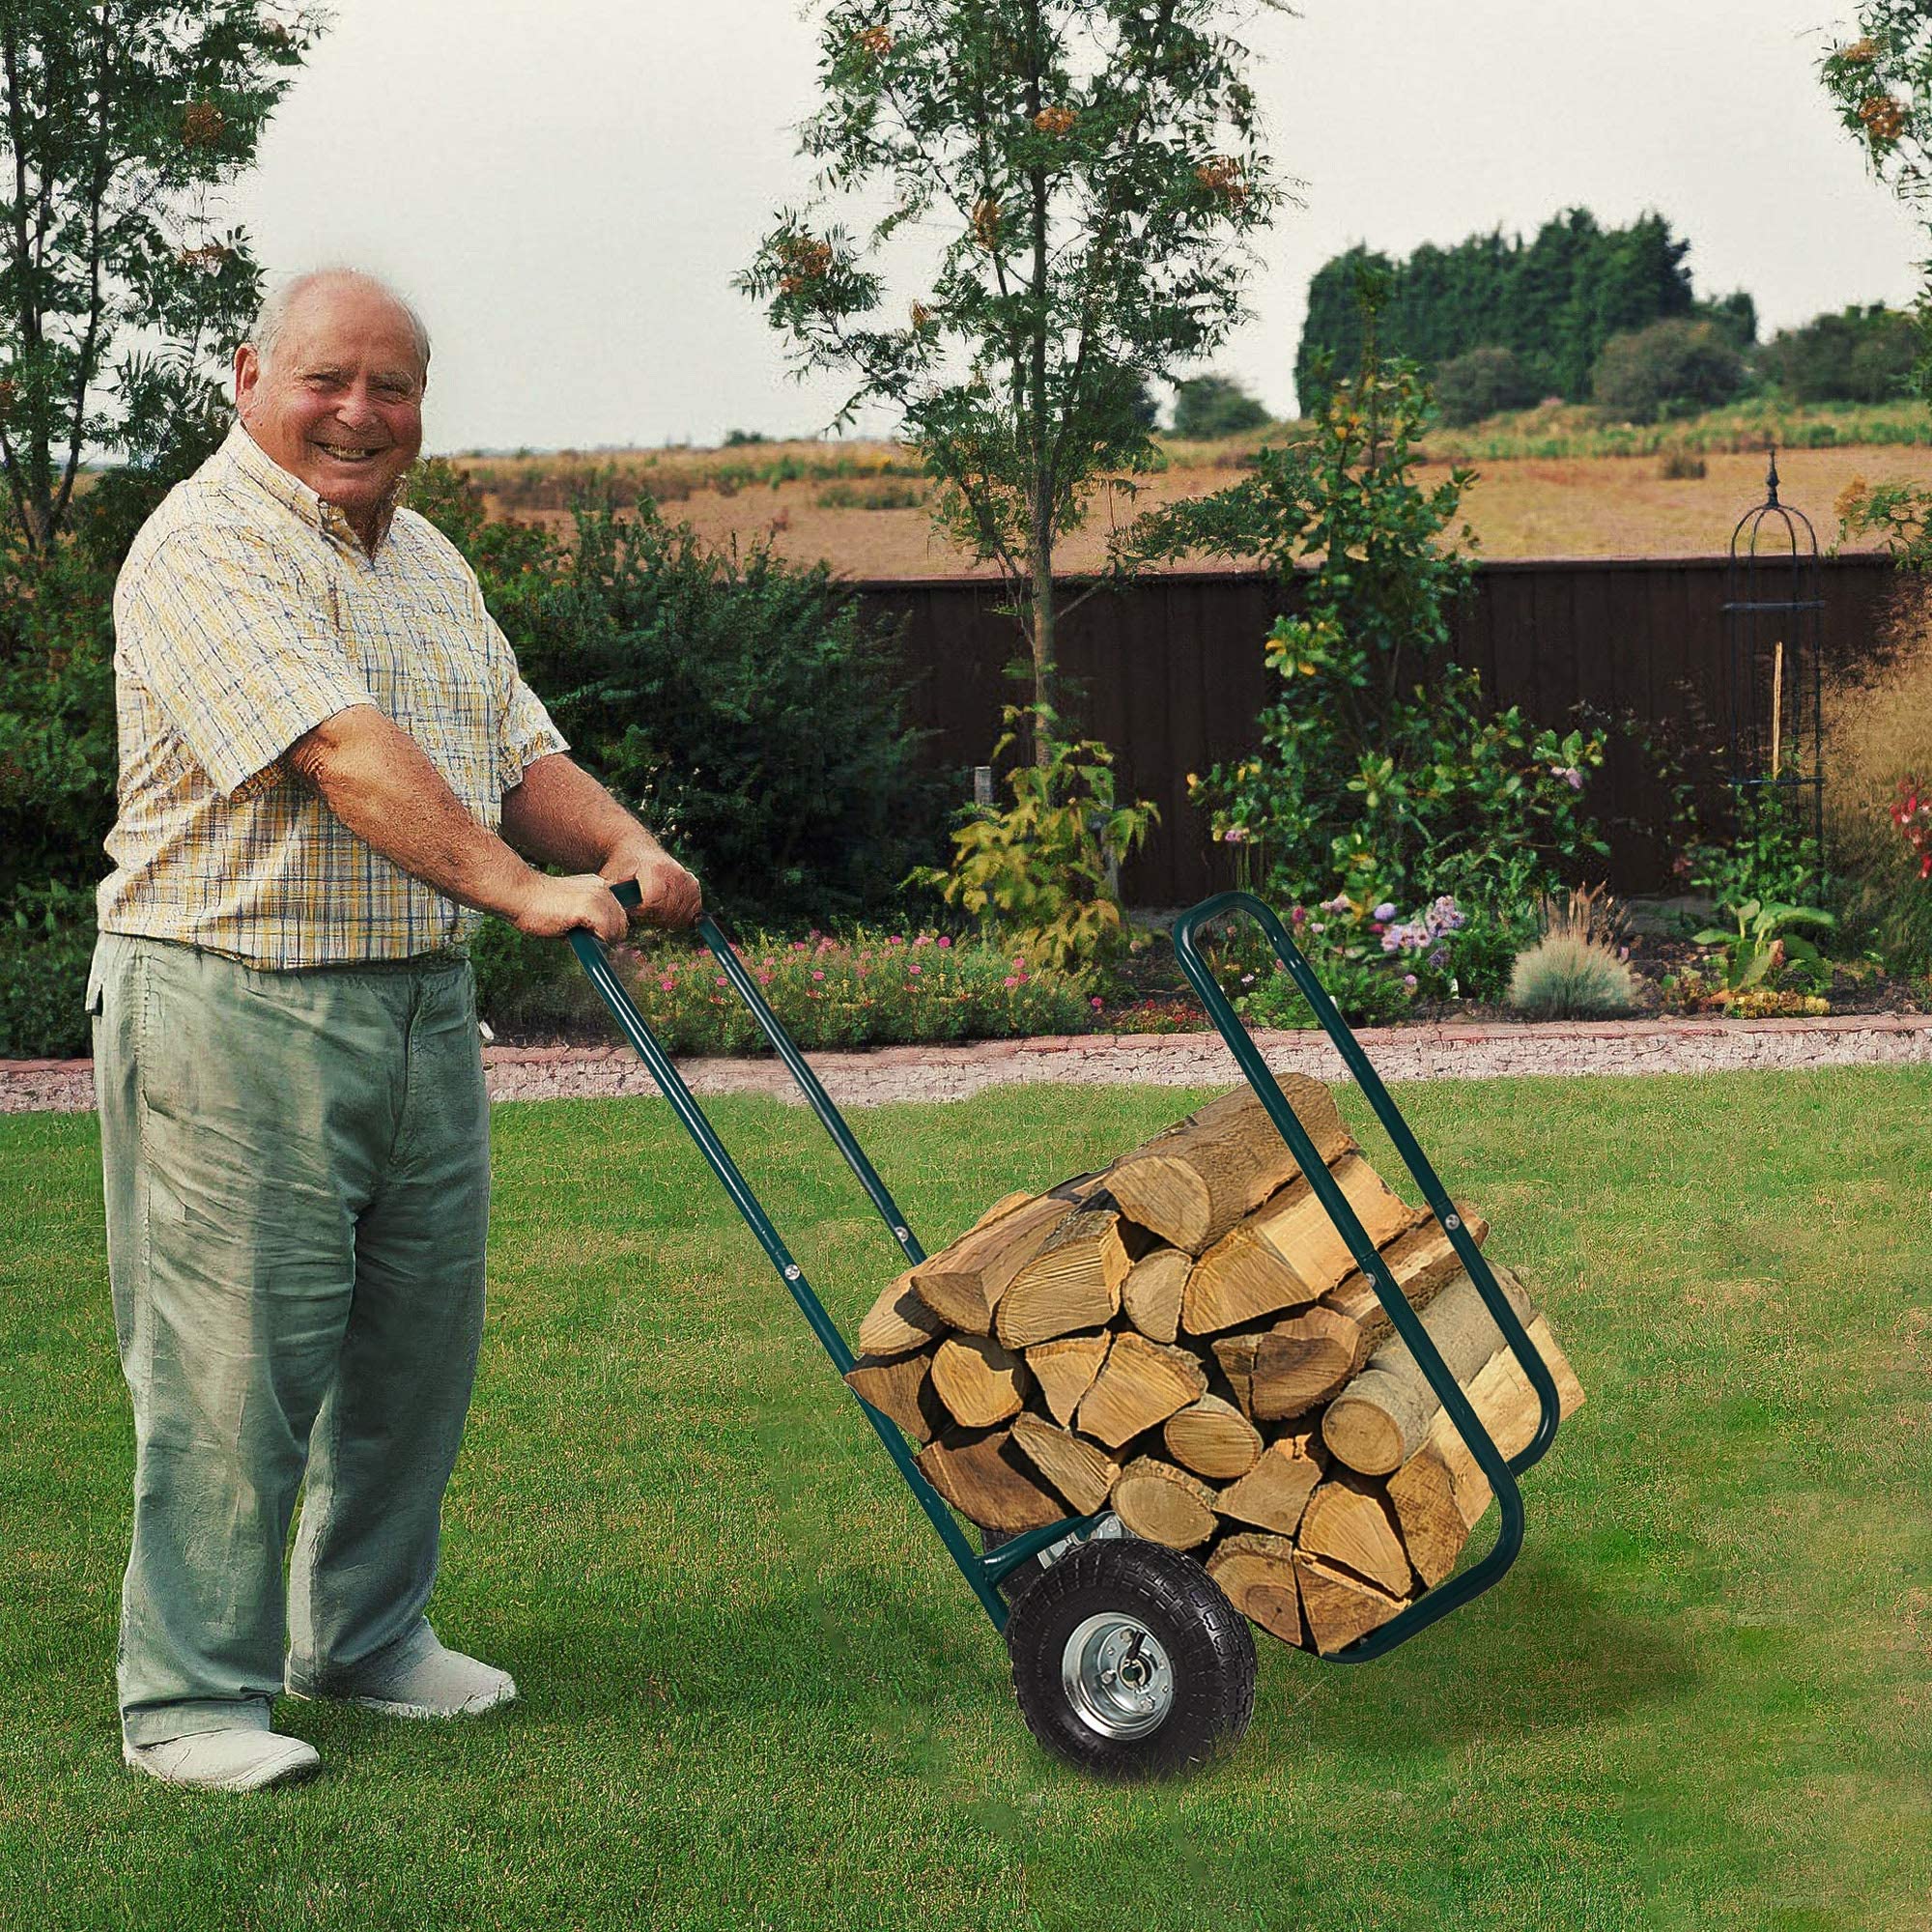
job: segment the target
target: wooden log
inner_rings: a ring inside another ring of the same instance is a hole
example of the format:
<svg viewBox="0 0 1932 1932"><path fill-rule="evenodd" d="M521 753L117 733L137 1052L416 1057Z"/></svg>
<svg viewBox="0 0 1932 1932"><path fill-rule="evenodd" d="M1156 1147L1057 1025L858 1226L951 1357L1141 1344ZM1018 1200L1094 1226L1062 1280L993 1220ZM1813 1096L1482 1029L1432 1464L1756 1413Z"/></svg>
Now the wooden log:
<svg viewBox="0 0 1932 1932"><path fill-rule="evenodd" d="M936 1393L955 1422L968 1429L987 1428L1017 1414L1031 1389L1032 1379L1021 1359L986 1336L953 1335L941 1345L932 1360L931 1380Z"/></svg>
<svg viewBox="0 0 1932 1932"><path fill-rule="evenodd" d="M1264 1630L1291 1644L1307 1648L1308 1638L1300 1608L1293 1545L1287 1536L1241 1532L1224 1538L1208 1560L1206 1570L1236 1608Z"/></svg>
<svg viewBox="0 0 1932 1932"><path fill-rule="evenodd" d="M1415 1580L1393 1512L1381 1492L1351 1472L1337 1471L1321 1484L1313 1493L1295 1534L1297 1547L1307 1554L1354 1573L1399 1598L1406 1598Z"/></svg>
<svg viewBox="0 0 1932 1932"><path fill-rule="evenodd" d="M990 1225L1015 1209L1028 1204L1037 1197L1024 1190L1019 1190L1003 1196L984 1211L966 1232L973 1233Z"/></svg>
<svg viewBox="0 0 1932 1932"><path fill-rule="evenodd" d="M1170 1345L1176 1343L1182 1296L1192 1263L1189 1257L1179 1249L1164 1247L1153 1250L1136 1263L1122 1286L1122 1306L1135 1329L1152 1341Z"/></svg>
<svg viewBox="0 0 1932 1932"><path fill-rule="evenodd" d="M1163 1347L1129 1330L1116 1335L1105 1361L1079 1406L1074 1424L1081 1433L1114 1449L1148 1428L1151 1428L1207 1392L1207 1377L1198 1360L1182 1349Z"/></svg>
<svg viewBox="0 0 1932 1932"><path fill-rule="evenodd" d="M1128 1464L1113 1485L1110 1501L1122 1523L1136 1535L1177 1549L1189 1549L1208 1540L1218 1527L1213 1492L1187 1472L1152 1457L1143 1457Z"/></svg>
<svg viewBox="0 0 1932 1932"><path fill-rule="evenodd" d="M856 1393L892 1421L906 1435L923 1445L950 1424L950 1418L931 1382L932 1351L888 1357L863 1355L844 1378Z"/></svg>
<svg viewBox="0 0 1932 1932"><path fill-rule="evenodd" d="M920 1298L952 1329L980 1334L991 1333L994 1309L1015 1276L1075 1210L1065 1202L1046 1195L968 1233L940 1253L910 1270L910 1283Z"/></svg>
<svg viewBox="0 0 1932 1932"><path fill-rule="evenodd" d="M1313 1645L1321 1655L1330 1655L1389 1621L1404 1607L1402 1601L1387 1594L1378 1586L1297 1549L1295 1561L1301 1606Z"/></svg>
<svg viewBox="0 0 1932 1932"><path fill-rule="evenodd" d="M1297 1180L1221 1238L1201 1259L1190 1275L1183 1299L1181 1323L1190 1334L1210 1334L1281 1310L1310 1303L1338 1286L1354 1268L1351 1255L1306 1178ZM1345 1152L1330 1171L1372 1241L1379 1245L1409 1230L1413 1215L1358 1153Z"/></svg>
<svg viewBox="0 0 1932 1932"><path fill-rule="evenodd" d="M859 1326L859 1349L862 1355L885 1358L924 1349L947 1332L947 1324L913 1291L910 1269L887 1286Z"/></svg>
<svg viewBox="0 0 1932 1932"><path fill-rule="evenodd" d="M1420 1311L1463 1271L1461 1259L1432 1211L1420 1209L1414 1226L1380 1252L1408 1304ZM1363 1359L1393 1332L1393 1325L1367 1275L1357 1269L1321 1299L1321 1305L1350 1318L1361 1328ZM1475 1211L1460 1202L1456 1207L1466 1230L1479 1248L1487 1238L1490 1225Z"/></svg>
<svg viewBox="0 0 1932 1932"><path fill-rule="evenodd" d="M1053 1419L1064 1426L1071 1426L1081 1400L1092 1385L1107 1354L1112 1338L1106 1333L1067 1336L1033 1346L1025 1351L1025 1359L1039 1387Z"/></svg>
<svg viewBox="0 0 1932 1932"><path fill-rule="evenodd" d="M1031 1413L1021 1413L1012 1425L1012 1441L1078 1515L1091 1515L1104 1507L1121 1473L1121 1466L1098 1448L1066 1429L1059 1428Z"/></svg>
<svg viewBox="0 0 1932 1932"><path fill-rule="evenodd" d="M1267 1446L1248 1473L1220 1492L1216 1506L1221 1515L1286 1537L1294 1535L1309 1500L1326 1468L1326 1458L1314 1432L1287 1435Z"/></svg>
<svg viewBox="0 0 1932 1932"><path fill-rule="evenodd" d="M1388 1481L1388 1494L1411 1562L1424 1584L1433 1587L1451 1574L1465 1543L1492 1498L1490 1484L1445 1410L1438 1410L1422 1447ZM1520 1453L1532 1438L1539 1414L1537 1396L1511 1350L1499 1349L1465 1389L1470 1404L1505 1457ZM1528 1335L1550 1371L1558 1391L1560 1414L1566 1417L1584 1403L1582 1388L1542 1315L1529 1324Z"/></svg>
<svg viewBox="0 0 1932 1932"><path fill-rule="evenodd" d="M1378 1347L1364 1371L1333 1401L1323 1418L1324 1442L1339 1461L1367 1475L1392 1474L1421 1447L1440 1405L1405 1342L1393 1336ZM1422 1314L1421 1320L1455 1381L1465 1387L1502 1345L1500 1333L1473 1283L1465 1273L1447 1285ZM1497 1266L1492 1272L1520 1318L1527 1321L1534 1313L1509 1270Z"/></svg>
<svg viewBox="0 0 1932 1932"><path fill-rule="evenodd" d="M1068 1215L1037 1252L1016 1273L998 1302L994 1318L998 1337L1009 1349L1018 1349L1104 1323L1120 1311L1122 1288L1132 1266L1119 1212L1098 1196Z"/></svg>
<svg viewBox="0 0 1932 1932"><path fill-rule="evenodd" d="M1012 1443L1010 1429L1001 1429L986 1433L949 1432L922 1449L916 1463L942 1496L980 1527L1012 1533L1063 1520L1065 1510Z"/></svg>
<svg viewBox="0 0 1932 1932"><path fill-rule="evenodd" d="M1361 1368L1359 1327L1346 1317L1317 1305L1264 1330L1215 1339L1212 1348L1243 1411L1257 1422L1276 1422L1298 1417L1336 1395Z"/></svg>
<svg viewBox="0 0 1932 1932"><path fill-rule="evenodd" d="M1195 1474L1216 1482L1231 1482L1252 1469L1264 1450L1261 1435L1237 1407L1209 1392L1169 1417L1164 1426L1164 1440L1171 1456Z"/></svg>
<svg viewBox="0 0 1932 1932"><path fill-rule="evenodd" d="M1133 1221L1191 1255L1199 1255L1301 1171L1257 1094L1245 1088L1223 1097L1117 1163L1106 1178L1109 1190ZM1325 1164L1352 1145L1327 1088L1306 1076L1289 1075L1280 1085Z"/></svg>

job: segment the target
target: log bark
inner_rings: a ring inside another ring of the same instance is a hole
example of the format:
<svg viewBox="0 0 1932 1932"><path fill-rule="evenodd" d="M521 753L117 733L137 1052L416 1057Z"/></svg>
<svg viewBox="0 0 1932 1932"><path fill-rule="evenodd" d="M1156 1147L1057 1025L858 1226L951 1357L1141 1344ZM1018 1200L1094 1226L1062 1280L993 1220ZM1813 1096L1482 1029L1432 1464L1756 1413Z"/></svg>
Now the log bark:
<svg viewBox="0 0 1932 1932"><path fill-rule="evenodd" d="M1302 1608L1311 1640L1321 1655L1330 1655L1395 1617L1405 1605L1378 1586L1297 1549L1295 1563Z"/></svg>
<svg viewBox="0 0 1932 1932"><path fill-rule="evenodd" d="M863 1355L844 1378L855 1393L893 1421L904 1434L923 1445L950 1424L951 1419L931 1382L932 1350L889 1357Z"/></svg>
<svg viewBox="0 0 1932 1932"><path fill-rule="evenodd" d="M1079 1405L1095 1378L1107 1355L1112 1338L1106 1333L1067 1336L1036 1345L1025 1351L1025 1359L1039 1387L1054 1421L1070 1428Z"/></svg>
<svg viewBox="0 0 1932 1932"><path fill-rule="evenodd" d="M1419 1449L1441 1406L1406 1344L1393 1336L1377 1348L1366 1368L1331 1405L1323 1418L1324 1442L1340 1462L1367 1475L1392 1474ZM1501 1335L1471 1279L1464 1273L1447 1285L1422 1314L1421 1320L1454 1379L1465 1388L1501 1346ZM1520 1318L1527 1321L1534 1312L1507 1268L1493 1269L1498 1284Z"/></svg>
<svg viewBox="0 0 1932 1932"><path fill-rule="evenodd" d="M910 1283L918 1295L950 1328L982 1335L992 1333L993 1311L1012 1280L1076 1208L1049 1194L974 1230L910 1271Z"/></svg>
<svg viewBox="0 0 1932 1932"><path fill-rule="evenodd" d="M1244 1412L1258 1422L1279 1422L1299 1416L1334 1397L1362 1367L1359 1327L1346 1317L1317 1305L1265 1330L1218 1339L1211 1345Z"/></svg>
<svg viewBox="0 0 1932 1932"><path fill-rule="evenodd" d="M1081 1402L1074 1424L1082 1434L1116 1449L1143 1431L1152 1427L1207 1392L1207 1375L1195 1357L1181 1349L1162 1347L1129 1330L1116 1336L1098 1375Z"/></svg>
<svg viewBox="0 0 1932 1932"><path fill-rule="evenodd" d="M994 1319L998 1338L1009 1349L1018 1349L1104 1323L1120 1311L1122 1288L1132 1266L1118 1210L1094 1202L1068 1215L1012 1279L997 1304Z"/></svg>
<svg viewBox="0 0 1932 1932"><path fill-rule="evenodd" d="M1490 1484L1445 1410L1438 1410L1422 1447L1388 1480L1388 1493L1411 1562L1425 1585L1434 1586L1450 1575L1468 1538L1492 1498ZM1521 1452L1533 1435L1540 1409L1535 1393L1511 1350L1500 1349L1471 1381L1465 1390L1473 1409L1506 1458ZM1558 1391L1560 1414L1566 1417L1584 1403L1583 1389L1542 1316L1529 1324L1528 1335L1550 1371Z"/></svg>
<svg viewBox="0 0 1932 1932"><path fill-rule="evenodd" d="M1190 1255L1199 1255L1301 1171L1257 1094L1244 1088L1222 1098L1117 1163L1107 1176L1108 1187L1131 1220ZM1281 1082L1285 1096L1315 1143L1325 1165L1352 1144L1325 1086L1305 1076L1290 1075Z"/></svg>
<svg viewBox="0 0 1932 1932"><path fill-rule="evenodd" d="M1151 1340L1171 1346L1177 1340L1181 1301L1192 1262L1184 1252L1165 1246L1149 1253L1134 1265L1122 1286L1122 1306L1136 1329Z"/></svg>
<svg viewBox="0 0 1932 1932"><path fill-rule="evenodd" d="M1059 1428L1029 1412L1017 1416L1012 1427L1012 1441L1077 1515L1092 1515L1104 1507L1122 1472L1119 1464L1098 1448L1066 1429Z"/></svg>
<svg viewBox="0 0 1932 1932"><path fill-rule="evenodd" d="M1177 1549L1190 1549L1208 1541L1219 1527L1213 1492L1187 1472L1151 1457L1143 1457L1128 1464L1112 1487L1111 1504L1124 1525L1136 1535Z"/></svg>
<svg viewBox="0 0 1932 1932"><path fill-rule="evenodd" d="M1254 1467L1264 1449L1261 1435L1237 1407L1209 1392L1166 1419L1163 1434L1167 1449L1175 1461L1201 1477L1219 1483L1233 1482Z"/></svg>
<svg viewBox="0 0 1932 1932"><path fill-rule="evenodd" d="M952 1417L965 1429L991 1427L1020 1412L1033 1382L1021 1359L988 1337L955 1334L940 1346L934 1357L931 1372L932 1386Z"/></svg>
<svg viewBox="0 0 1932 1932"><path fill-rule="evenodd" d="M1313 1493L1296 1532L1296 1545L1304 1553L1353 1573L1400 1599L1408 1596L1415 1578L1392 1510L1381 1492L1349 1471L1331 1474Z"/></svg>
<svg viewBox="0 0 1932 1932"><path fill-rule="evenodd" d="M1065 1513L1059 1499L1039 1480L1033 1467L1013 1445L1010 1430L1001 1429L983 1434L952 1431L927 1445L917 1458L918 1465L945 1499L980 1527L1013 1533L1062 1520Z"/></svg>
<svg viewBox="0 0 1932 1932"><path fill-rule="evenodd" d="M1353 1258L1305 1177L1236 1227L1202 1257L1188 1279L1180 1321L1190 1334L1206 1335L1314 1301L1341 1284L1353 1269ZM1378 1246L1410 1229L1413 1215L1358 1153L1345 1152L1330 1171L1371 1239Z"/></svg>
<svg viewBox="0 0 1932 1932"><path fill-rule="evenodd" d="M1414 1226L1381 1251L1383 1260L1410 1306L1421 1310L1463 1271L1461 1259L1433 1212L1422 1209ZM1354 1321L1362 1332L1364 1358L1393 1332L1393 1325L1367 1275L1357 1269L1321 1299L1321 1304ZM1458 1202L1457 1212L1479 1248L1487 1238L1490 1227L1480 1214Z"/></svg>
<svg viewBox="0 0 1932 1932"><path fill-rule="evenodd" d="M1270 1634L1297 1647L1307 1647L1308 1638L1300 1607L1293 1545L1286 1535L1241 1533L1225 1537L1208 1560L1207 1571L1239 1611Z"/></svg>
<svg viewBox="0 0 1932 1932"><path fill-rule="evenodd" d="M859 1350L862 1355L885 1358L925 1349L948 1332L947 1325L913 1291L910 1269L887 1286L859 1326Z"/></svg>
<svg viewBox="0 0 1932 1932"><path fill-rule="evenodd" d="M1220 1515L1288 1538L1295 1533L1309 1500L1326 1468L1326 1458L1314 1432L1285 1435L1264 1449L1251 1471L1222 1491L1215 1504Z"/></svg>

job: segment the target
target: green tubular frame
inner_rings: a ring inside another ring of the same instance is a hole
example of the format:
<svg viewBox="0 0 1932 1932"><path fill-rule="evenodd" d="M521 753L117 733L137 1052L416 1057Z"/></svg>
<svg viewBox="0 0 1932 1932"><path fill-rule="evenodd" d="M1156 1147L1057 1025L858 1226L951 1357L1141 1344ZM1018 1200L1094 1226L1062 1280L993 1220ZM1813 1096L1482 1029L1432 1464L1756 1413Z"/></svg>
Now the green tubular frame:
<svg viewBox="0 0 1932 1932"><path fill-rule="evenodd" d="M1498 1498L1501 1522L1495 1546L1480 1562L1417 1601L1386 1625L1333 1656L1332 1662L1364 1662L1379 1657L1494 1585L1514 1562L1522 1541L1523 1510L1515 1476L1544 1456L1556 1433L1560 1407L1553 1380L1433 1169L1352 1033L1273 911L1250 894L1231 891L1209 898L1181 915L1174 928L1174 943L1182 969L1299 1165ZM1198 950L1197 933L1208 922L1238 911L1254 919L1357 1082L1435 1214L1538 1397L1541 1413L1531 1441L1518 1456L1505 1460L1446 1367L1426 1328L1400 1290Z"/></svg>
<svg viewBox="0 0 1932 1932"><path fill-rule="evenodd" d="M757 1239L842 1378L857 1359L666 1052L647 1025L593 935L581 928L570 935L570 945L597 991ZM716 919L706 915L694 927L785 1065L886 1225L908 1265L926 1259L923 1249L830 1097L772 1010ZM896 1424L853 1392L860 1406L996 1630L1004 1633L1009 1611L998 1586L1005 1577L1053 1543L1091 1528L1100 1518L1069 1519L1021 1535L985 1555L973 1548L951 1510L918 1466ZM612 888L621 905L634 909L641 895L634 882Z"/></svg>

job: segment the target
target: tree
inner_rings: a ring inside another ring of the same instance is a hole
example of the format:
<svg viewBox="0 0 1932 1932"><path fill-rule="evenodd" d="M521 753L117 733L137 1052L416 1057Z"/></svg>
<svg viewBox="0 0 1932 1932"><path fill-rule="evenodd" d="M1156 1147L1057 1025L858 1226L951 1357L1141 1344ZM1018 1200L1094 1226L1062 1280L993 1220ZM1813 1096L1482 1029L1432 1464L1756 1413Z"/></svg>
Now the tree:
<svg viewBox="0 0 1932 1932"><path fill-rule="evenodd" d="M1452 426L1465 427L1500 412L1529 408L1539 400L1536 388L1513 350L1492 345L1476 348L1443 362L1437 372L1436 396L1444 420Z"/></svg>
<svg viewBox="0 0 1932 1932"><path fill-rule="evenodd" d="M791 338L798 373L836 368L856 379L837 424L868 403L892 406L938 484L938 517L956 541L1002 570L1031 652L1035 761L1044 761L1057 679L1055 544L1079 522L1100 479L1148 469L1156 454L1140 402L1147 384L1212 354L1243 314L1240 296L1252 260L1241 240L1265 222L1283 195L1264 152L1231 0L833 0L821 10L819 77L823 105L804 128L803 151L821 164L812 203L781 212L740 287L768 305L772 326ZM833 204L855 193L890 202L857 236L833 219ZM911 290L889 304L885 252Z"/></svg>
<svg viewBox="0 0 1932 1932"><path fill-rule="evenodd" d="M1761 367L1793 400L1803 403L1844 401L1873 403L1891 401L1910 392L1919 347L1919 331L1912 317L1879 303L1822 315L1799 328L1780 330L1762 351Z"/></svg>
<svg viewBox="0 0 1932 1932"><path fill-rule="evenodd" d="M1735 397L1747 379L1743 359L1716 324L1674 317L1612 338L1605 346L1593 376L1593 393L1600 406L1629 420L1650 422L1675 412L1703 410L1720 406Z"/></svg>
<svg viewBox="0 0 1932 1932"><path fill-rule="evenodd" d="M219 363L254 310L260 276L242 229L221 229L216 191L252 162L263 128L323 21L311 9L235 0L0 0L0 78L5 80L5 120L0 126L0 460L20 539L32 553L45 553L68 522L78 467L90 447L120 452L137 464L177 467L184 447L202 447L220 403Z"/></svg>
<svg viewBox="0 0 1932 1932"><path fill-rule="evenodd" d="M1180 383L1177 387L1173 418L1175 436L1193 440L1211 440L1236 435L1265 425L1270 419L1267 410L1234 379L1210 374Z"/></svg>

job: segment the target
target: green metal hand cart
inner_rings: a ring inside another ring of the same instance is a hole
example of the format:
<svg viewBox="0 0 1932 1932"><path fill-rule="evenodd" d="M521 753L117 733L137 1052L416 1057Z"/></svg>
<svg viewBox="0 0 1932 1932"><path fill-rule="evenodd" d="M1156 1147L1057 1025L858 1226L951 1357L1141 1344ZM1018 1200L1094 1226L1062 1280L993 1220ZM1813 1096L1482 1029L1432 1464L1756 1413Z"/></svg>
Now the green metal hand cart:
<svg viewBox="0 0 1932 1932"><path fill-rule="evenodd" d="M1500 1510L1499 1537L1487 1555L1329 1661L1355 1663L1376 1660L1494 1585L1517 1558L1524 1514L1516 1476L1547 1453L1558 1426L1558 1397L1548 1372L1383 1084L1279 919L1251 894L1222 893L1179 918L1173 938L1182 969L1494 1492ZM1131 1537L1110 1512L1068 1520L977 1548L921 1469L895 1424L854 1397L980 1605L1008 1644L1015 1691L1028 1724L1041 1744L1082 1769L1106 1776L1140 1777L1179 1773L1232 1746L1249 1725L1257 1665L1251 1628L1200 1565L1183 1553ZM1470 1406L1201 955L1198 936L1210 922L1237 912L1255 920L1354 1077L1459 1256L1540 1401L1539 1423L1526 1448L1506 1460ZM593 936L580 929L570 943L601 997L752 1230L841 1377L856 1358ZM695 927L731 986L748 1007L878 1212L908 1265L926 1254L844 1121L712 917ZM636 886L616 889L628 910L639 900Z"/></svg>

